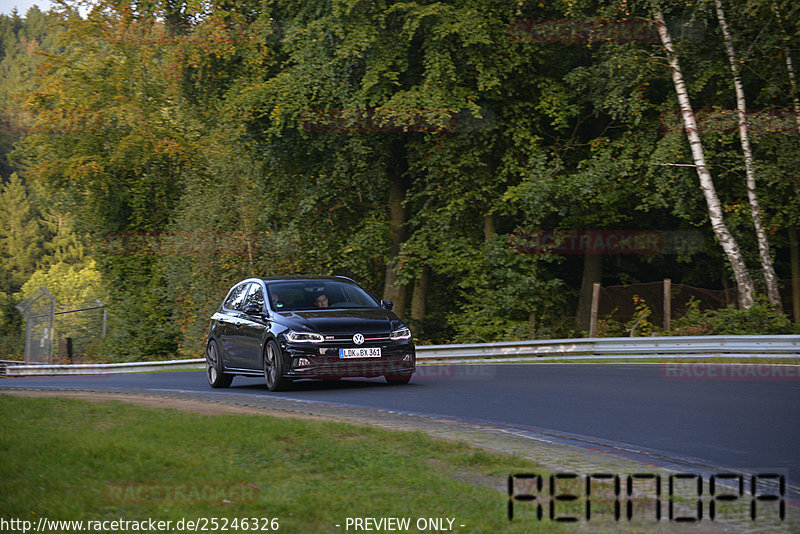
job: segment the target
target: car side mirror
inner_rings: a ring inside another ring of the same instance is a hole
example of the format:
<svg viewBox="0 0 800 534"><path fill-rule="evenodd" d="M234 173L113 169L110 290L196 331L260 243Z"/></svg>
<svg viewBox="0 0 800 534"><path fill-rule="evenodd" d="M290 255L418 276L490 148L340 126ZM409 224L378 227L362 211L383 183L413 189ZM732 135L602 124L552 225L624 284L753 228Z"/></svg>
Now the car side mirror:
<svg viewBox="0 0 800 534"><path fill-rule="evenodd" d="M391 301L383 300L382 300L380 304L382 308L386 309L387 310L393 310L393 304Z"/></svg>
<svg viewBox="0 0 800 534"><path fill-rule="evenodd" d="M245 314L252 315L259 315L263 312L262 306L260 306L256 304L249 304L245 306L242 310Z"/></svg>

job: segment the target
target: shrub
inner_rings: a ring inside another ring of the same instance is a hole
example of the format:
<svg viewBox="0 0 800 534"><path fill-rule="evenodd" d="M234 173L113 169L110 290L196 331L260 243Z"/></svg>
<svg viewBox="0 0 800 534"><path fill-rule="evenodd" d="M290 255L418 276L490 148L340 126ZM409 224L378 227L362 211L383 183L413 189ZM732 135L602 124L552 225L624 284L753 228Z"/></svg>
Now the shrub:
<svg viewBox="0 0 800 534"><path fill-rule="evenodd" d="M800 333L800 325L793 323L784 313L777 311L768 303L763 300L757 300L753 306L747 309L738 309L732 306L715 310L699 311L699 301L693 300L688 303L686 314L673 322L669 335L766 335L795 334Z"/></svg>

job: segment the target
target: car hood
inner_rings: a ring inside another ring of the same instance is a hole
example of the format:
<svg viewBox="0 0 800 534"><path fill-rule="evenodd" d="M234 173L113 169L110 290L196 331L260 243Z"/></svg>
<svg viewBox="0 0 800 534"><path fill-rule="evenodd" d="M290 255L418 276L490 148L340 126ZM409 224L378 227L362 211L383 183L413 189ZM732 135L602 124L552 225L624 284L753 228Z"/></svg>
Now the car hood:
<svg viewBox="0 0 800 534"><path fill-rule="evenodd" d="M323 334L345 334L358 332L364 334L372 334L387 333L399 327L401 322L393 312L380 308L358 308L354 309L329 309L285 312L279 313L276 319L289 328L297 330L317 332Z"/></svg>

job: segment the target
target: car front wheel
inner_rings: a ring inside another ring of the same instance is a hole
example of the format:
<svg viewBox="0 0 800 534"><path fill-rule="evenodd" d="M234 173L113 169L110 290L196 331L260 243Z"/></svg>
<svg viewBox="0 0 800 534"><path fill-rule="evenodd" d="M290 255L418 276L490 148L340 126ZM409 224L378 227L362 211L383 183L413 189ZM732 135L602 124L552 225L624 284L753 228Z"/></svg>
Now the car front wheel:
<svg viewBox="0 0 800 534"><path fill-rule="evenodd" d="M225 388L230 386L234 377L224 373L223 367L218 347L215 341L211 340L208 344L206 350L206 373L209 384L214 388Z"/></svg>
<svg viewBox="0 0 800 534"><path fill-rule="evenodd" d="M267 388L271 391L281 391L286 389L291 381L283 377L283 363L279 347L275 341L269 340L265 349L263 361L264 374Z"/></svg>

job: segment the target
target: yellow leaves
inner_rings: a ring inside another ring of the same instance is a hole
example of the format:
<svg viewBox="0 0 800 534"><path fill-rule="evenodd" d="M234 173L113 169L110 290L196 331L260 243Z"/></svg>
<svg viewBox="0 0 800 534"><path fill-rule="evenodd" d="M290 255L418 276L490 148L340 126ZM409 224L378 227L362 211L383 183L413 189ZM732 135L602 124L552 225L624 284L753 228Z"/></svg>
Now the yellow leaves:
<svg viewBox="0 0 800 534"><path fill-rule="evenodd" d="M723 211L726 213L731 213L738 214L749 213L749 204L738 202L736 203L732 203L723 205Z"/></svg>
<svg viewBox="0 0 800 534"><path fill-rule="evenodd" d="M78 156L69 160L62 162L60 171L68 181L79 184L87 180L93 179L103 174L105 170L101 164L96 159L84 156Z"/></svg>
<svg viewBox="0 0 800 534"><path fill-rule="evenodd" d="M177 140L170 138L157 139L153 146L156 153L173 156L179 156L183 157L185 154L185 149Z"/></svg>
<svg viewBox="0 0 800 534"><path fill-rule="evenodd" d="M281 120L281 108L280 104L276 104L274 108L271 111L269 115L270 116L270 120L275 123L279 123Z"/></svg>

